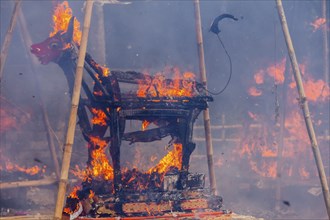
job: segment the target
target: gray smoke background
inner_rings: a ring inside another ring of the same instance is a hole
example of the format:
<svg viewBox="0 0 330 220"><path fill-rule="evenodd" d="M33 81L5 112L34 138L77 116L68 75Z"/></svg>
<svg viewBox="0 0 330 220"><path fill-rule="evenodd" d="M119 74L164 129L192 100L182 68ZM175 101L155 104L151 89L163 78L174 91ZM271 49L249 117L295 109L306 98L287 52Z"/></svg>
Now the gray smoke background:
<svg viewBox="0 0 330 220"><path fill-rule="evenodd" d="M201 1L201 13L208 84L209 91L220 91L229 77L229 65L228 60L215 34L209 32L210 25L214 18L223 13L234 14L240 21L224 20L220 22L221 37L231 57L233 65L232 79L227 89L209 104L212 125L222 125L224 114L226 123L247 125L251 120L246 112L250 111L265 115L263 123L275 124L275 101L274 84L265 85L263 97L250 97L246 91L255 84L253 77L257 70L279 62L288 55L274 1L230 1ZM132 70L141 71L146 70L159 71L169 65L178 67L184 71L192 71L198 75L198 58L196 38L193 1L163 1L139 0L127 5L119 5L107 4L103 5L106 43L106 65L112 69ZM40 105L40 99L44 103L52 127L56 134L55 140L59 157L61 156L70 106L70 97L63 72L56 64L38 65L35 74L31 68L30 53L25 51L18 24L14 31L0 88L2 97L16 107L22 110L29 118L27 122L20 125L17 115L18 127L1 133L1 154L22 165L34 166L36 157L46 165L50 174L53 168L47 145L47 140ZM251 171L233 151L237 148L238 143L213 141L216 166L215 168L219 194L223 196L225 208L241 214L251 214L259 217L283 219L326 219L326 211L322 193L310 193L320 189L319 179L315 174L306 181L300 179L282 180L281 212L275 212L275 191L277 180L263 177ZM314 32L310 23L321 16L322 1L283 1L284 7L299 63L305 62L314 79L324 79L323 64L323 42L321 29ZM47 38L51 30L53 1L24 0L21 5L33 43L38 43ZM319 143L329 181L329 100L324 104L310 104L312 114L318 119L324 121L316 129L317 135L325 137ZM191 159L191 171L208 174L205 153L205 142L196 140L197 147ZM72 163L82 165L87 159L87 147L77 127ZM1 46L7 30L13 7L12 1L1 1ZM96 46L98 14L94 11L88 46L88 51L97 61L100 56ZM73 14L83 24L83 1L69 1ZM203 137L203 129L195 129L195 137ZM309 161L299 162L315 166L311 151ZM221 135L219 130L213 130L212 136L219 139ZM196 123L197 126L203 126L202 113ZM235 136L234 131L228 131L227 135ZM284 105L280 100L280 115ZM317 172L313 166L311 172ZM0 126L6 126L3 121ZM135 155L131 152L126 155ZM123 151L131 149L126 147Z"/></svg>

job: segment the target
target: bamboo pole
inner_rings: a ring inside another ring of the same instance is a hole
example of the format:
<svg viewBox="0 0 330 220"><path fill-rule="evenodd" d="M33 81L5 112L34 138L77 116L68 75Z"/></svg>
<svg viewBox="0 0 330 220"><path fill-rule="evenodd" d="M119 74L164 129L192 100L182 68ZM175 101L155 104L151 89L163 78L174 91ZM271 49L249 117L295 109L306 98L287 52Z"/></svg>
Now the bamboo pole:
<svg viewBox="0 0 330 220"><path fill-rule="evenodd" d="M206 108L203 113L206 144L207 158L209 175L210 183L210 187L212 194L217 194L215 174L214 170L213 151L212 138L211 133L211 129L209 109L207 108ZM202 35L201 22L200 7L199 0L195 0L194 2L195 10L195 25L197 37L197 41L199 60L199 68L201 80L205 88L207 88L207 80L206 73L204 56L203 39Z"/></svg>
<svg viewBox="0 0 330 220"><path fill-rule="evenodd" d="M19 9L18 18L19 26L20 30L20 34L28 58L29 58L30 62L31 69L35 76L35 83L36 93L40 95L38 95L38 100L46 129L47 138L48 142L48 145L54 166L55 173L58 179L60 178L60 168L57 155L53 138L52 133L52 131L48 116L42 97L41 98L40 80L37 74L36 67L38 63L37 59L31 54L29 49L32 44L32 42L30 34L29 34L26 22L25 17L21 8Z"/></svg>
<svg viewBox="0 0 330 220"><path fill-rule="evenodd" d="M85 58L87 46L88 37L90 26L92 11L93 4L93 0L86 0L86 4L82 36L80 44L79 54L76 69L74 87L72 97L72 102L67 132L64 152L62 162L61 176L59 184L59 188L57 198L55 211L54 216L54 220L60 220L62 217L62 211L64 204L65 197L71 158L72 151L72 147L74 140L75 126L76 128L77 111L79 103L84 65Z"/></svg>
<svg viewBox="0 0 330 220"><path fill-rule="evenodd" d="M324 70L324 77L326 85L329 86L329 74L330 76L329 67L329 37L328 32L330 27L329 26L329 19L327 9L327 5L330 6L329 3L329 1L325 0L323 0L322 3L322 17L325 18L325 24L322 30L323 32L323 46Z"/></svg>
<svg viewBox="0 0 330 220"><path fill-rule="evenodd" d="M18 12L21 2L21 0L16 0L15 3L12 15L10 22L9 27L5 36L3 45L1 50L0 61L0 82L1 82L3 74L3 72L6 60L8 54L8 50L11 42L14 28L16 24Z"/></svg>
<svg viewBox="0 0 330 220"><path fill-rule="evenodd" d="M325 172L321 156L316 138L307 100L305 94L302 79L294 49L288 27L285 14L281 0L276 0L277 9L281 23L283 32L288 50L295 79L297 86L299 96L299 100L303 113L306 125L307 130L311 144L320 180L326 207L329 218L330 218L330 198L329 189Z"/></svg>
<svg viewBox="0 0 330 220"><path fill-rule="evenodd" d="M49 185L57 183L58 180L55 178L46 178L37 180L24 181L6 182L1 182L0 185L0 190L12 188L27 187L36 186Z"/></svg>

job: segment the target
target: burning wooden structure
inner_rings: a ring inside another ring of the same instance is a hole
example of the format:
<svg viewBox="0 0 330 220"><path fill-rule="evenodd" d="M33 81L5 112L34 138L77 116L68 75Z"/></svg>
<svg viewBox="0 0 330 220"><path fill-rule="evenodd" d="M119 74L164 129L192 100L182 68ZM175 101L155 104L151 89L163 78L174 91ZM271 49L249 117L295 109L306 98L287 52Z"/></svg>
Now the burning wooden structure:
<svg viewBox="0 0 330 220"><path fill-rule="evenodd" d="M84 210L86 214L94 217L137 216L163 215L167 213L178 212L200 212L213 211L215 215L219 215L222 204L222 198L213 194L209 190L204 188L205 178L204 174L195 174L189 173L189 165L190 157L196 146L192 141L194 123L201 111L206 109L212 98L206 94L205 89L202 84L196 82L192 73L187 72L180 76L179 70L175 68L171 69L176 78L167 80L163 74L152 76L133 71L110 71L96 63L90 55L86 54L84 68L93 82L93 88L89 87L87 78L82 80L82 86L84 93L80 98L78 109L79 124L84 137L89 144L87 168L79 174L84 180L81 189L73 191L68 198L64 212L72 214L81 208L80 202L88 198L96 198L92 203L92 207ZM31 52L37 56L43 65L52 61L58 64L64 72L68 83L70 92L72 93L77 59L77 50L79 46L77 42L74 17L72 16L65 32L60 29L43 42L31 46ZM174 147L157 165L146 172L141 172L135 169L123 171L120 160L122 140L132 143L140 142L144 143L159 140L167 136L171 137L167 147ZM141 121L143 126L142 130L126 132L125 128L126 122L132 120ZM137 85L137 92L122 92L126 85ZM106 157L105 149L108 144L112 161L112 166ZM153 128L147 129L148 124L153 124ZM109 129L109 136L105 135Z"/></svg>

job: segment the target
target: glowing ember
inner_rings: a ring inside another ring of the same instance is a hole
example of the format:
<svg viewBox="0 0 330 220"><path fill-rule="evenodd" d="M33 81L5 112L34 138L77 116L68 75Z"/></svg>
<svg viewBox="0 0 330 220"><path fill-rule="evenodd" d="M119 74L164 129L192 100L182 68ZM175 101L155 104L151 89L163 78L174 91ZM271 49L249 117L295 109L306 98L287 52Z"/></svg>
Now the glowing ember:
<svg viewBox="0 0 330 220"><path fill-rule="evenodd" d="M154 97L189 97L193 96L195 84L195 75L190 72L185 72L181 75L179 68L173 68L173 78L172 82L168 82L163 74L158 72L153 77L149 76L145 79L139 83L139 87L137 93L137 97L149 97L147 96Z"/></svg>
<svg viewBox="0 0 330 220"><path fill-rule="evenodd" d="M107 117L105 113L100 109L92 108L91 111L93 113L93 117L91 121L93 124L102 125L100 126L105 126L107 125L106 120Z"/></svg>
<svg viewBox="0 0 330 220"><path fill-rule="evenodd" d="M54 11L53 16L53 30L50 34L49 36L51 37L53 36L60 31L62 31L63 32L67 30L69 23L70 19L72 16L72 10L69 6L69 2L65 1L64 2L57 5ZM81 37L80 24L79 22L76 18L74 24L73 40L75 43L80 44Z"/></svg>
<svg viewBox="0 0 330 220"><path fill-rule="evenodd" d="M110 69L104 66L101 66L102 72L104 77L106 77L110 75Z"/></svg>
<svg viewBox="0 0 330 220"><path fill-rule="evenodd" d="M313 28L313 32L317 31L319 29L323 26L325 27L326 21L326 19L324 18L318 18L316 19L312 22L310 24Z"/></svg>

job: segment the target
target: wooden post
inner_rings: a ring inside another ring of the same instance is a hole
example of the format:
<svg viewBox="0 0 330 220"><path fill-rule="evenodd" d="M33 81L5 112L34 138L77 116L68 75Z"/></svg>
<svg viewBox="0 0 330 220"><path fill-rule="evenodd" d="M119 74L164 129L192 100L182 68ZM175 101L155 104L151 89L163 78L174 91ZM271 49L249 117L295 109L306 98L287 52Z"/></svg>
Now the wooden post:
<svg viewBox="0 0 330 220"><path fill-rule="evenodd" d="M330 218L330 198L329 189L325 172L321 156L316 138L307 100L305 94L302 80L301 75L295 53L287 23L286 18L281 0L276 0L277 9L281 23L283 32L291 62L292 67L298 91L299 97L299 102L301 106L303 113L310 141L314 156L322 188L326 207L329 218Z"/></svg>
<svg viewBox="0 0 330 220"><path fill-rule="evenodd" d="M216 182L214 169L213 152L212 138L211 133L211 129L210 118L209 109L207 108L203 113L204 120L204 124L206 143L207 158L209 175L210 183L210 187L212 194L217 194L216 189ZM205 88L207 88L207 81L205 65L204 54L203 41L201 25L200 7L199 0L195 0L194 2L195 10L195 25L197 37L197 41L199 60L199 68L201 80Z"/></svg>
<svg viewBox="0 0 330 220"><path fill-rule="evenodd" d="M330 6L329 1L325 0L323 0L322 3L322 16L325 20L325 23L323 29L322 28L323 34L323 46L324 70L324 77L326 85L329 86L329 74L330 76L329 67L329 36L328 32L330 27L329 22L330 24L328 15L327 6L329 7Z"/></svg>
<svg viewBox="0 0 330 220"><path fill-rule="evenodd" d="M62 218L62 214L64 203L70 165L72 151L72 147L74 140L74 136L76 124L77 114L81 90L81 85L83 73L85 57L86 53L88 37L90 26L92 11L93 4L93 0L86 0L86 4L82 36L80 44L79 54L76 69L74 87L72 97L72 102L69 121L68 126L64 151L62 162L61 176L59 184L59 188L57 198L55 211L54 216L54 220L59 220Z"/></svg>
<svg viewBox="0 0 330 220"><path fill-rule="evenodd" d="M9 27L5 36L3 46L1 50L0 61L0 83L2 78L5 64L8 53L8 51L12 37L13 33L13 30L16 24L18 12L21 2L21 0L16 0L15 3L12 15L10 22Z"/></svg>
<svg viewBox="0 0 330 220"><path fill-rule="evenodd" d="M37 94L41 94L40 85L40 81L36 71L36 67L34 66L38 65L38 63L37 59L30 53L30 49L29 49L32 44L32 42L30 34L29 34L26 22L25 17L21 8L20 7L18 15L20 32L21 38L27 54L30 61L31 67L32 72L35 74L35 78L36 80L34 82ZM42 99L41 95L39 95L38 101L40 106L44 122L46 129L47 137L49 148L54 165L54 167L55 173L58 179L60 178L60 168L58 160L54 142L52 134L52 131L47 112Z"/></svg>
<svg viewBox="0 0 330 220"><path fill-rule="evenodd" d="M11 182L0 182L0 190L12 188L27 187L37 186L48 185L56 184L58 180L54 178L48 178L50 177L42 179L36 180L21 181Z"/></svg>

